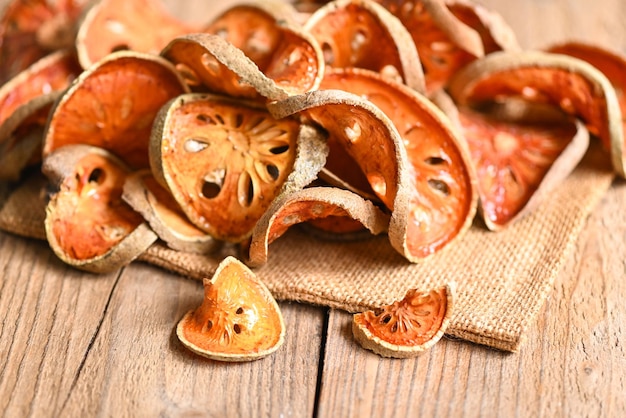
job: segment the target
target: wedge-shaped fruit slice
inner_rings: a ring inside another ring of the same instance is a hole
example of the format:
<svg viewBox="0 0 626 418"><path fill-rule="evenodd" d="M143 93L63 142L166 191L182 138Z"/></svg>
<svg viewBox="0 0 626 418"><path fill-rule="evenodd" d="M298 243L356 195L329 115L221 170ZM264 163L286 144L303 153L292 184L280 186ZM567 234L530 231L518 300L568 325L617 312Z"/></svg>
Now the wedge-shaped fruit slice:
<svg viewBox="0 0 626 418"><path fill-rule="evenodd" d="M244 51L219 35L208 33L192 34L173 39L160 54L175 64L190 86L195 90L223 94L233 97L253 99L265 98L274 100L316 89L323 75L324 63L321 49L312 36L300 29L276 22L280 38L279 42L263 54L252 54L258 62L247 56L244 50L250 50L250 45L243 44Z"/></svg>
<svg viewBox="0 0 626 418"><path fill-rule="evenodd" d="M386 232L389 220L389 216L376 207L372 203L349 191L331 187L311 187L292 193L282 195L277 198L260 219L254 228L249 249L249 258L245 263L255 267L263 265L267 262L269 244L284 234L291 226L312 220L334 217L354 219L374 235Z"/></svg>
<svg viewBox="0 0 626 418"><path fill-rule="evenodd" d="M326 65L338 68L353 67L369 69L402 82L423 93L425 88L424 74L415 45L410 34L401 22L385 8L371 0L335 0L318 9L306 22L305 29L313 34L323 49Z"/></svg>
<svg viewBox="0 0 626 418"><path fill-rule="evenodd" d="M481 216L489 230L500 230L535 208L542 202L549 192L559 185L573 170L584 156L589 144L589 134L583 124L574 122L567 118L536 120L521 116L497 117L492 114L476 112L463 107L458 113L464 136L467 140L477 173Z"/></svg>
<svg viewBox="0 0 626 418"><path fill-rule="evenodd" d="M619 161L623 153L624 138L622 117L616 92L608 79L598 69L579 59L563 55L536 51L513 52L496 52L475 61L456 74L450 85L449 90L452 97L459 106L479 106L491 102L502 102L509 98L521 98L529 102L546 103L556 106L568 114L581 119L592 134L598 136L612 156L615 170L619 172Z"/></svg>
<svg viewBox="0 0 626 418"><path fill-rule="evenodd" d="M484 55L483 42L479 33L474 29L464 23L452 13L443 0L425 0L413 1L379 0L383 5L400 19L411 35L417 48L421 62L424 68L427 93L432 93L445 86L450 78L456 71L475 59Z"/></svg>
<svg viewBox="0 0 626 418"><path fill-rule="evenodd" d="M212 278L204 280L204 299L199 307L187 313L177 325L177 336L184 346L197 354L214 360L234 362L250 361L264 357L276 351L284 343L285 325L278 305L267 288L250 269L237 259L229 256L219 264Z"/></svg>
<svg viewBox="0 0 626 418"><path fill-rule="evenodd" d="M427 257L448 245L469 228L476 213L477 196L475 175L469 154L464 144L452 127L451 121L428 99L404 85L384 79L374 72L357 69L327 71L323 84L324 88L344 88L367 99L383 111L393 123L402 138L402 144L406 151L410 181L407 190L409 197L407 214L400 210L393 212L389 235L392 245L406 254L407 258L415 260Z"/></svg>
<svg viewBox="0 0 626 418"><path fill-rule="evenodd" d="M76 47L81 65L86 69L97 62L105 58L110 53L122 50L129 50L146 53L158 54L172 38L199 30L177 19L166 10L163 3L159 0L100 0L91 7L80 24L76 40Z"/></svg>
<svg viewBox="0 0 626 418"><path fill-rule="evenodd" d="M123 201L121 197L124 182L130 171L124 163L105 150L91 146L78 144L60 148L45 158L42 168L47 177L59 186L59 190L51 199L46 208L45 230L48 241L55 254L66 263L83 270L95 272L106 272L113 271L128 264L156 241L157 237L144 221L142 217Z"/></svg>
<svg viewBox="0 0 626 418"><path fill-rule="evenodd" d="M449 285L427 291L412 289L408 291L402 300L375 310L358 313L353 316L352 329L356 340L365 348L385 357L402 358L414 357L429 349L442 338L448 326L454 310L455 292L455 284Z"/></svg>
<svg viewBox="0 0 626 418"><path fill-rule="evenodd" d="M141 214L158 236L171 248L180 251L198 253L210 253L218 248L219 242L190 222L178 204L167 189L166 189L155 180L150 170L140 170L129 176L124 183L122 198L136 211Z"/></svg>
<svg viewBox="0 0 626 418"><path fill-rule="evenodd" d="M250 236L254 225L281 190L293 191L305 186L314 180L325 161L326 153L324 139L315 129L300 124L295 118L276 120L260 104L219 96L193 93L179 96L162 109L153 130L150 154L153 170L157 179L168 188L190 220L197 226L219 240L238 242Z"/></svg>
<svg viewBox="0 0 626 418"><path fill-rule="evenodd" d="M122 51L110 55L80 75L58 101L50 116L44 141L44 156L61 146L78 143L93 145L109 150L134 168L145 168L149 166L148 147L153 121L160 108L169 100L188 90L171 63L157 56L129 51Z"/></svg>
<svg viewBox="0 0 626 418"><path fill-rule="evenodd" d="M53 103L81 71L74 54L70 51L64 50L55 52L41 59L3 85L0 89L0 179L14 180L18 178L22 170L29 164L40 162L44 126Z"/></svg>
<svg viewBox="0 0 626 418"><path fill-rule="evenodd" d="M548 52L568 55L585 61L592 65L603 73L609 80L614 87L621 110L622 122L622 129L624 133L624 141L626 141L626 56L592 44L573 41L552 46L548 48ZM622 153L620 157L618 147L612 147L612 159L613 165L620 176L626 177L626 143L621 148Z"/></svg>
<svg viewBox="0 0 626 418"><path fill-rule="evenodd" d="M7 5L3 10L0 19L0 86L51 52L57 50L71 47L74 42L76 20L83 9L86 1L71 1L23 0L14 0L2 3Z"/></svg>

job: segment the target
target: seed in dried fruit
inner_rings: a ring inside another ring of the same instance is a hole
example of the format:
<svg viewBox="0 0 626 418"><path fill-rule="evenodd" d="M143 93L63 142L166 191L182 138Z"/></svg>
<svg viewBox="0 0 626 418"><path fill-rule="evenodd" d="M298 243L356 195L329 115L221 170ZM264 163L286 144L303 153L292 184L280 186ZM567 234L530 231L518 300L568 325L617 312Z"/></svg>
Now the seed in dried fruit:
<svg viewBox="0 0 626 418"><path fill-rule="evenodd" d="M356 340L365 348L385 357L406 358L417 356L430 348L442 338L448 326L453 313L455 294L455 287L452 283L448 285L428 291L422 291L415 289L409 290L403 299L377 309L358 313L353 316L352 329Z"/></svg>
<svg viewBox="0 0 626 418"><path fill-rule="evenodd" d="M229 256L220 263L211 279L204 279L204 298L202 304L197 309L190 311L182 318L177 327L177 337L190 350L200 355L214 360L236 362L256 360L274 352L284 343L285 325L278 305L267 288L250 269L237 259Z"/></svg>

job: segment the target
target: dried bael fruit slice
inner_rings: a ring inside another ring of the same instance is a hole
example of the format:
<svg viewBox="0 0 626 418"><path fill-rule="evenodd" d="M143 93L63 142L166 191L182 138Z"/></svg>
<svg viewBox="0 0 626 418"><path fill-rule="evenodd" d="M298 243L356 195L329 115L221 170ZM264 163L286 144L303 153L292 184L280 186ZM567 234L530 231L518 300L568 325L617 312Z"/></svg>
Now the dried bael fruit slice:
<svg viewBox="0 0 626 418"><path fill-rule="evenodd" d="M40 161L44 126L53 103L63 91L81 71L74 54L66 49L52 53L41 59L3 85L0 89L0 179L16 180L26 166Z"/></svg>
<svg viewBox="0 0 626 418"><path fill-rule="evenodd" d="M197 226L219 240L238 242L248 237L257 221L280 192L298 190L314 180L325 161L326 153L323 137L314 129L302 125L292 117L276 121L261 104L221 96L193 93L179 96L162 109L153 130L150 152L151 164L157 180L167 186L190 220Z"/></svg>
<svg viewBox="0 0 626 418"><path fill-rule="evenodd" d="M149 167L148 147L153 121L160 108L169 100L187 91L185 84L171 64L159 56L128 51L123 51L112 54L82 73L72 84L59 100L52 111L44 140L44 156L64 145L79 143L97 146L108 150L123 160L133 168L145 168Z"/></svg>
<svg viewBox="0 0 626 418"><path fill-rule="evenodd" d="M327 66L338 68L354 67L372 70L403 83L423 93L425 88L424 75L416 47L409 33L400 21L385 8L371 0L335 0L318 9L306 22L305 29L313 34L322 48Z"/></svg>
<svg viewBox="0 0 626 418"><path fill-rule="evenodd" d="M75 23L84 6L87 1L76 1L20 0L13 0L4 8L0 21L0 74L0 86L54 50L69 48L73 45L75 33Z"/></svg>
<svg viewBox="0 0 626 418"><path fill-rule="evenodd" d="M154 54L158 54L172 38L199 30L177 19L168 12L160 0L100 0L90 9L80 24L76 40L76 47L81 65L86 69L106 57L110 53L122 50L129 50Z"/></svg>
<svg viewBox="0 0 626 418"><path fill-rule="evenodd" d="M196 253L210 253L217 249L219 242L203 231L194 226L187 218L179 205L168 191L155 180L150 170L141 170L134 173L127 178L124 184L122 198L136 211L141 214L155 232L170 248L181 251Z"/></svg>
<svg viewBox="0 0 626 418"><path fill-rule="evenodd" d="M411 35L417 48L425 73L426 90L430 94L447 85L448 80L456 71L475 59L484 55L483 42L478 32L458 19L449 9L443 0L420 0L416 1L380 0L378 1L399 18Z"/></svg>
<svg viewBox="0 0 626 418"><path fill-rule="evenodd" d="M177 336L184 346L197 354L214 360L236 362L256 360L274 352L284 343L285 325L278 305L266 286L256 276L252 271L236 258L228 256L219 264L212 278L203 280L204 298L202 303L197 309L190 311L182 318L177 327Z"/></svg>
<svg viewBox="0 0 626 418"><path fill-rule="evenodd" d="M477 173L481 216L489 230L499 230L510 224L539 205L545 196L566 178L582 159L589 145L589 135L587 129L580 122L575 123L567 118L534 121L523 117L498 117L485 113L479 113L463 107L459 112L459 118L464 136L467 140Z"/></svg>
<svg viewBox="0 0 626 418"><path fill-rule="evenodd" d="M412 289L408 291L402 300L375 310L358 313L353 316L352 329L356 340L365 348L385 357L402 358L414 357L429 349L441 339L447 328L453 313L455 297L455 284L449 285L427 291Z"/></svg>
<svg viewBox="0 0 626 418"><path fill-rule="evenodd" d="M342 88L367 99L383 111L393 123L400 135L407 155L410 185L407 189L409 197L407 212L396 210L392 215L389 235L392 245L409 259L415 261L425 258L449 245L468 230L476 213L477 201L476 178L466 146L452 127L451 121L428 99L404 85L384 79L374 72L358 69L328 70L322 84L322 88L337 89Z"/></svg>
<svg viewBox="0 0 626 418"><path fill-rule="evenodd" d="M125 203L121 197L124 182L130 171L120 160L105 150L95 147L77 144L60 148L45 158L42 169L48 178L59 186L59 191L53 195L46 208L45 230L48 241L55 254L66 263L83 270L95 272L110 272L126 265L137 257L156 241L157 237L144 221L142 217Z"/></svg>
<svg viewBox="0 0 626 418"><path fill-rule="evenodd" d="M457 73L451 81L449 88L450 95L459 106L472 106L476 107L492 102L503 102L511 98L520 98L530 102L555 105L568 114L581 119L591 133L599 137L606 149L610 151L613 158L613 166L618 173L623 152L624 140L622 117L616 92L608 79L598 69L579 59L563 55L536 51L525 51L521 52L495 52L475 61Z"/></svg>
<svg viewBox="0 0 626 418"><path fill-rule="evenodd" d="M598 69L609 79L615 90L620 106L622 117L622 123L624 135L624 141L626 141L626 56L595 45L579 42L572 41L553 46L548 48L548 52L568 55L586 61ZM613 165L622 177L626 177L626 142L622 147L622 153L621 158L617 153L617 149L612 154Z"/></svg>
<svg viewBox="0 0 626 418"><path fill-rule="evenodd" d="M267 262L269 244L284 234L288 228L294 225L316 219L341 218L353 219L369 230L371 234L375 235L386 232L390 216L384 213L370 202L349 191L330 187L311 187L296 192L281 195L274 201L255 226L249 247L247 264L254 267L261 266Z"/></svg>

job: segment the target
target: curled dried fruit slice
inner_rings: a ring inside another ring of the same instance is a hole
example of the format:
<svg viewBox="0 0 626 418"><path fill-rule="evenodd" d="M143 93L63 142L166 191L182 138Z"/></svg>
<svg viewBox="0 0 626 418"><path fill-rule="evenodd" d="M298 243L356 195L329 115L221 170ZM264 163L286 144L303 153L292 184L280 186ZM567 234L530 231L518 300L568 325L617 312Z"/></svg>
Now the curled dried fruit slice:
<svg viewBox="0 0 626 418"><path fill-rule="evenodd" d="M469 154L453 128L450 121L439 109L423 96L404 85L384 79L375 73L357 69L327 71L322 88L344 88L367 99L383 111L393 123L401 137L407 155L409 178L408 187L404 188L407 198L406 206L394 209L389 230L389 237L393 246L404 254L409 259L415 261L425 258L443 248L465 233L470 227L476 211L477 196L475 175Z"/></svg>
<svg viewBox="0 0 626 418"><path fill-rule="evenodd" d="M79 143L93 145L109 150L134 168L144 168L149 166L148 145L153 122L158 111L167 101L187 91L183 81L170 63L157 56L127 51L123 51L110 55L80 75L58 101L50 116L44 141L44 156L63 145Z"/></svg>
<svg viewBox="0 0 626 418"><path fill-rule="evenodd" d="M575 123L566 118L534 121L523 118L505 118L477 112L464 108L458 113L464 136L467 140L477 173L481 215L487 227L492 230L498 230L511 223L540 204L544 197L567 177L580 161L588 148L589 138L588 132L581 123Z"/></svg>
<svg viewBox="0 0 626 418"><path fill-rule="evenodd" d="M235 362L256 360L274 352L284 343L285 325L278 305L267 288L250 269L237 259L229 256L220 263L211 279L204 279L204 298L202 304L197 309L190 311L182 318L177 327L177 337L190 350L200 355L214 360Z"/></svg>
<svg viewBox="0 0 626 418"><path fill-rule="evenodd" d="M125 181L122 198L136 211L141 214L158 236L171 248L180 251L198 253L210 253L218 247L219 243L209 235L195 226L188 220L180 207L169 192L154 179L150 170L141 170L130 175Z"/></svg>
<svg viewBox="0 0 626 418"><path fill-rule="evenodd" d="M425 88L423 71L415 45L409 33L400 21L385 8L370 0L335 0L318 9L307 21L305 27L318 41L322 48L327 65L338 68L353 67L369 69L403 82L410 87L422 92Z"/></svg>
<svg viewBox="0 0 626 418"><path fill-rule="evenodd" d="M45 158L42 169L51 180L59 185L60 189L51 199L46 208L45 230L48 241L55 254L66 263L81 269L94 272L106 272L115 270L131 262L156 241L157 237L143 221L141 215L131 209L121 198L123 184L129 173L128 169L119 159L102 149L85 145L72 145L59 149Z"/></svg>
<svg viewBox="0 0 626 418"><path fill-rule="evenodd" d="M175 37L198 30L172 16L164 7L160 0L101 0L90 8L80 25L76 41L76 47L81 65L86 69L106 57L110 53L122 50L129 50L154 54L158 54L165 45Z"/></svg>
<svg viewBox="0 0 626 418"><path fill-rule="evenodd" d="M478 32L464 23L452 13L443 0L420 0L416 1L380 0L378 1L400 19L411 35L416 45L425 74L426 89L429 94L445 86L450 78L456 71L475 59L484 55L483 42Z"/></svg>
<svg viewBox="0 0 626 418"><path fill-rule="evenodd" d="M453 313L455 296L455 287L452 283L448 285L428 291L420 291L416 289L410 289L402 300L375 310L358 313L353 316L352 329L356 340L365 348L385 357L406 358L417 356L430 348L442 338L448 326Z"/></svg>
<svg viewBox="0 0 626 418"><path fill-rule="evenodd" d="M580 118L586 125L590 133L598 136L614 158L614 168L619 171L618 159L622 159L624 139L622 117L616 92L608 79L598 70L591 65L579 59L563 55L536 51L513 52L495 52L475 61L456 74L450 85L449 90L452 97L459 106L479 106L491 102L503 102L511 98L520 98L530 102L549 104L556 106L568 114Z"/></svg>
<svg viewBox="0 0 626 418"><path fill-rule="evenodd" d="M622 146L620 157L618 147L612 147L612 162L616 170L622 177L626 177L626 56L617 53L597 46L580 42L569 42L553 46L548 49L549 52L568 55L586 61L602 72L609 79L615 90L621 110L622 122L625 143Z"/></svg>
<svg viewBox="0 0 626 418"><path fill-rule="evenodd" d="M260 104L218 96L197 94L180 95L162 109L153 130L150 152L153 170L157 179L167 186L190 220L200 228L220 240L238 242L248 237L254 225L281 190L292 191L303 187L314 180L325 161L326 152L323 138L313 129L302 125L292 117L276 121Z"/></svg>
<svg viewBox="0 0 626 418"><path fill-rule="evenodd" d="M73 45L75 32L75 23L86 2L82 1L12 0L4 9L0 21L0 76L0 86L54 50L67 48Z"/></svg>
<svg viewBox="0 0 626 418"><path fill-rule="evenodd" d="M375 235L386 232L389 219L389 216L376 207L372 203L349 191L330 187L312 187L299 191L279 196L268 209L255 226L250 243L248 264L255 267L263 265L267 262L269 244L286 232L288 228L296 224L318 219L326 219L330 217L348 218L357 221Z"/></svg>

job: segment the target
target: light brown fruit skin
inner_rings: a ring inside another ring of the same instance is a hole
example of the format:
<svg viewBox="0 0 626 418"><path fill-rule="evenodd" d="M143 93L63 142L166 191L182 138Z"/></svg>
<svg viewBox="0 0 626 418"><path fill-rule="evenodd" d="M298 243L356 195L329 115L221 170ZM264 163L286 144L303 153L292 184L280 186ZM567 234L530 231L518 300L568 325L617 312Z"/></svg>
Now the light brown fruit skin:
<svg viewBox="0 0 626 418"><path fill-rule="evenodd" d="M57 257L67 264L79 269L96 273L112 272L128 264L140 255L157 240L157 236L146 223L142 222L137 225L135 229L109 249L104 252L88 258L78 258L74 257L64 250L56 231L54 224L58 213L57 204L65 204L57 200L61 193L69 193L71 197L71 191L61 191L52 197L46 208L45 229L48 242ZM42 170L51 181L62 188L65 178L72 175L75 167L82 159L94 154L108 159L114 164L125 169L124 164L109 153L102 149L86 145L74 145L60 148L48 156L43 162Z"/></svg>
<svg viewBox="0 0 626 418"><path fill-rule="evenodd" d="M366 327L359 323L359 313L353 315L352 328L353 335L356 340L362 347L375 353L383 357L400 359L405 358L412 358L422 354L436 344L444 335L448 327L454 312L454 305L456 297L456 283L450 283L446 285L446 312L440 328L433 337L423 344L411 346L405 346L392 344L373 335Z"/></svg>
<svg viewBox="0 0 626 418"><path fill-rule="evenodd" d="M188 311L179 322L176 328L177 337L186 348L199 355L213 360L229 362L241 362L257 360L267 356L278 350L283 345L286 330L281 311L277 303L267 288L246 265L234 257L228 255L218 266L211 279L204 279L205 297L201 306L194 310ZM212 309L218 309L215 301L211 299L211 286L219 286L220 276L228 269L237 269L239 274L243 275L240 280L250 281L255 288L260 292L268 310L277 323L279 329L270 336L262 335L257 337L258 344L265 344L265 347L238 353L230 353L226 351L217 351L202 347L192 342L193 335L188 334L198 327L196 315L202 316L202 323L206 322L206 317L210 315ZM269 345L266 337L270 337Z"/></svg>

